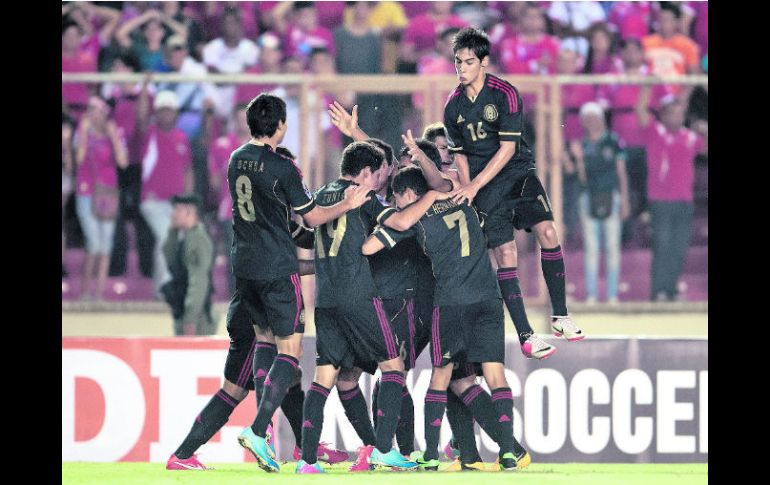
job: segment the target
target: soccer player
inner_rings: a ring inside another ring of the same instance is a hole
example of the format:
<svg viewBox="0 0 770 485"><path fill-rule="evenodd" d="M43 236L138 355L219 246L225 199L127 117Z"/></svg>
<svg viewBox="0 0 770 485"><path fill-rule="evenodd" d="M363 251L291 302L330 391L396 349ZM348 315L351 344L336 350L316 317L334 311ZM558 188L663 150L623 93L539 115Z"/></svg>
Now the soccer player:
<svg viewBox="0 0 770 485"><path fill-rule="evenodd" d="M571 321L566 305L564 261L548 197L535 172L534 157L523 136L523 105L518 91L509 83L485 71L489 61L490 44L487 35L480 29L469 27L460 31L453 39L454 62L460 84L450 95L444 110L444 122L450 150L458 167L462 186L454 195L455 202L473 202L483 215L488 247L492 249L498 266L497 278L505 302L517 331L524 355L530 358L546 358L557 350L535 335L527 319L517 275L517 254L513 228L534 231L541 247L542 269L553 307L551 326L555 334L571 341L583 339L585 334Z"/></svg>
<svg viewBox="0 0 770 485"><path fill-rule="evenodd" d="M245 389L252 364L250 355L256 344L254 334L263 335L269 330L275 338L278 352L264 382L264 388L255 421L238 436L239 443L254 455L260 467L267 471L278 471L279 467L266 436L267 428L277 407L281 404L291 384L295 382L304 324L301 317L303 306L297 258L289 229L290 208L302 216L306 224L313 226L322 224L364 204L369 196L361 187L354 187L334 204L321 207L305 192L300 174L292 161L275 153L275 148L282 140L287 130L285 102L276 96L261 93L247 106L247 119L252 139L231 154L228 171L228 182L233 205L234 243L231 251L233 270L236 277L236 289L229 306L227 324L231 342L226 365L222 401L231 408L246 396ZM219 412L216 419L220 421L225 413Z"/></svg>
<svg viewBox="0 0 770 485"><path fill-rule="evenodd" d="M377 253L376 258L383 258L378 261L372 260L372 270L379 290L382 281L400 277L388 273L398 273L398 268L416 270L416 287L414 291L414 303L411 316L407 310L407 321L410 343L409 362L405 361L405 369L413 368L416 359L430 342L430 329L435 281L430 261L424 253L404 246L416 244L415 239L407 239L389 251ZM483 464L476 444L472 415L464 403L452 393L448 396L447 414L453 433L458 438L453 438L445 449L447 456L455 461L449 469L483 469ZM431 188L444 192L453 190L456 186L456 181L442 174L442 154L435 144L423 139L414 140L410 129L402 138L405 144L399 152L399 167L417 165L423 169ZM405 455L412 454L414 443L414 414L411 396L405 388L402 401L401 416L396 436L400 451ZM333 123L344 134L358 140L373 140L358 126L357 105L349 114L338 102L329 105L329 114ZM452 378L462 380L458 385L470 386L475 384L475 373L462 367ZM351 471L364 470L366 463L365 449L359 451L359 456ZM491 398L487 392L475 394L475 405L491 405ZM376 402L379 392L379 382L376 382L372 398L372 413L375 427L377 424ZM396 317L403 314L396 313L394 327L397 333L403 328ZM402 275L403 281L408 287L410 278ZM391 182L383 180L389 187L388 193L392 194ZM402 256L411 256L406 265ZM391 291L386 288L383 292L387 294ZM408 298L406 308L410 307ZM381 186L378 192L384 192Z"/></svg>
<svg viewBox="0 0 770 485"><path fill-rule="evenodd" d="M355 185L371 190L369 202L316 229L315 239L316 299L315 321L317 338L315 379L306 394L302 442L302 457L297 466L296 473L322 473L323 469L317 464L316 449L322 428L324 405L341 369L359 368L374 374L378 366L382 373L382 384L378 398L376 445L371 453L370 464L407 469L417 466L391 447L397 424L404 385L404 366L399 354L399 343L376 291L368 260L361 253L361 246L376 224L383 224L397 230L409 228L438 197L438 192L429 192L424 201L409 210L398 212L381 204L376 198L372 189L378 187L385 162L383 152L368 142L353 142L343 151L340 178L320 188L315 194L315 199L320 206L337 204L349 187Z"/></svg>
<svg viewBox="0 0 770 485"><path fill-rule="evenodd" d="M500 292L485 248L482 227L478 214L472 207L449 200L434 202L413 227L398 234L380 225L361 247L364 254L372 254L386 247L393 247L400 239L415 236L432 263L436 281L431 331L431 345L433 372L425 401L425 426L426 450L423 455L415 457L418 464L426 470L437 470L439 432L446 405L454 363L481 363L485 378L492 392L493 406L473 406L473 397L481 389L475 386L452 385L452 391L468 403L473 415L500 447L499 469L508 471L517 469L517 458L528 462L528 455L513 436L512 418L513 404L511 392L504 375L504 323ZM419 168L401 169L392 183L398 207L402 210L412 210L416 207L422 207L423 197L428 191L428 183Z"/></svg>

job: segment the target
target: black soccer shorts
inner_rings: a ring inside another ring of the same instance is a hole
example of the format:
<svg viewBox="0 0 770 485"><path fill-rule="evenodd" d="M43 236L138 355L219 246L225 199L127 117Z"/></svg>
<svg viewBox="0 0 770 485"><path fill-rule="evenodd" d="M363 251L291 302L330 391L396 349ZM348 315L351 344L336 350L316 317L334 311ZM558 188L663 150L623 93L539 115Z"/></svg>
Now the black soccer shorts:
<svg viewBox="0 0 770 485"><path fill-rule="evenodd" d="M501 299L492 299L470 304L438 306L434 308L431 329L431 362L434 367L443 367L453 362L465 363L504 362L505 346L503 303Z"/></svg>

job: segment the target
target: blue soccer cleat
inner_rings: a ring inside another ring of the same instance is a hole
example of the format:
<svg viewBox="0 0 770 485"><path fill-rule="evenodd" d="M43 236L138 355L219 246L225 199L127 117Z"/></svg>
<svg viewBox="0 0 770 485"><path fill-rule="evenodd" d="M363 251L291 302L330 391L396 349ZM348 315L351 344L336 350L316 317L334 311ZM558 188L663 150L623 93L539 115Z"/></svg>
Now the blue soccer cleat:
<svg viewBox="0 0 770 485"><path fill-rule="evenodd" d="M274 459L275 455L270 446L265 438L255 435L250 426L242 431L238 437L238 441L240 445L250 451L256 459L260 468L268 472L276 472L280 471L279 465Z"/></svg>
<svg viewBox="0 0 770 485"><path fill-rule="evenodd" d="M370 459L370 463L373 465L397 468L405 470L416 469L418 465L413 461L407 459L396 450L392 449L387 453L382 453L376 447L372 452Z"/></svg>

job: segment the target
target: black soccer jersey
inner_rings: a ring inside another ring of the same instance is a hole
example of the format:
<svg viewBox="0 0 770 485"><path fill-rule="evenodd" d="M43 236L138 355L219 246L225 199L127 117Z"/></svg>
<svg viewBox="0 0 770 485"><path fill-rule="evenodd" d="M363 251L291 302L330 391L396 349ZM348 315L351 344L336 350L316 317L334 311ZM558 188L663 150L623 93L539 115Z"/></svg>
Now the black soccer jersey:
<svg viewBox="0 0 770 485"><path fill-rule="evenodd" d="M316 228L315 239L316 307L327 308L341 306L347 303L369 300L378 296L368 258L362 254L361 248L365 240L376 225L384 222L395 210L380 203L375 193L370 191L370 200L360 207L349 211L336 219ZM354 183L348 180L340 179L321 187L315 194L315 201L322 206L335 205L344 199L344 190Z"/></svg>
<svg viewBox="0 0 770 485"><path fill-rule="evenodd" d="M433 306L468 304L490 299L501 298L499 287L487 253L485 238L477 212L471 207L465 204L458 204L450 199L435 202L417 224L407 231L399 232L386 228L380 227L373 233L387 248L391 248L404 238L415 236L430 259L436 282Z"/></svg>
<svg viewBox="0 0 770 485"><path fill-rule="evenodd" d="M307 213L315 206L315 201L305 192L299 170L290 159L275 153L269 145L257 145L247 142L231 154L228 169L228 183L232 201L234 240L231 250L233 270L236 277L264 280L276 279L298 272L298 264L295 247L289 227L291 209L301 215Z"/></svg>
<svg viewBox="0 0 770 485"><path fill-rule="evenodd" d="M491 74L486 74L484 85L473 102L465 94L463 86L459 85L449 96L444 109L444 125L446 129L449 150L466 155L472 180L481 172L500 147L500 141L516 141L516 149L513 157L502 169L499 175L501 179L515 172L520 172L534 166L534 158L531 150L523 137L523 107L522 100L516 88L506 81Z"/></svg>
<svg viewBox="0 0 770 485"><path fill-rule="evenodd" d="M413 237L401 242L391 249L381 251L369 257L370 265L376 285L377 295L383 299L404 298L408 291L415 289L417 277L416 254L421 251Z"/></svg>

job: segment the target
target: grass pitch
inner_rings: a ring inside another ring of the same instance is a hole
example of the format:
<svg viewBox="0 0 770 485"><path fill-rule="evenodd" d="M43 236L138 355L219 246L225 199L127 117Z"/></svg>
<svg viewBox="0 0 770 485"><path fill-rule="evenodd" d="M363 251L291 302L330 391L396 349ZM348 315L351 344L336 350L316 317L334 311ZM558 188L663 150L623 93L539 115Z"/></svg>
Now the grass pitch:
<svg viewBox="0 0 770 485"><path fill-rule="evenodd" d="M121 485L177 485L184 484L207 485L282 484L345 485L352 484L391 485L397 481L401 485L468 485L469 480L487 485L533 484L542 485L650 485L688 485L692 484L705 485L708 481L708 464L533 464L524 470L512 473L490 472L433 473L423 472L394 472L387 470L379 470L367 473L347 473L349 462L326 467L327 475L294 475L295 463L283 463L279 474L269 474L257 468L256 464L206 464L216 469L207 471L166 471L164 463L62 463L62 485L94 485L98 484Z"/></svg>

